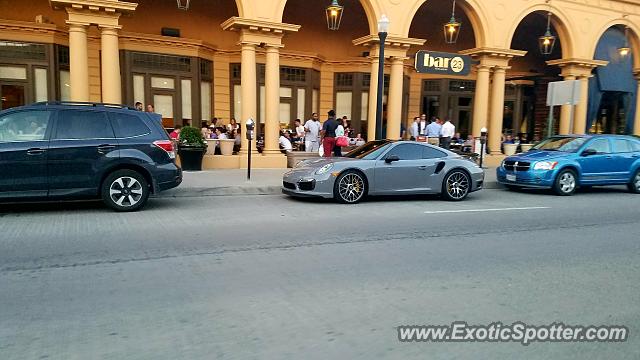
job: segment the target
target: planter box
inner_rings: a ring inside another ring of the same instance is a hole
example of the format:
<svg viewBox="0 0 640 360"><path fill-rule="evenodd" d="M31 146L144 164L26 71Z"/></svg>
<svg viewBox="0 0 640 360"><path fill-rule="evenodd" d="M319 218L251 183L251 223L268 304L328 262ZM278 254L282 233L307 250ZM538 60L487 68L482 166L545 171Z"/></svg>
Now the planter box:
<svg viewBox="0 0 640 360"><path fill-rule="evenodd" d="M178 153L180 158L180 162L183 170L188 171L202 171L202 162L206 149L201 147L180 146Z"/></svg>
<svg viewBox="0 0 640 360"><path fill-rule="evenodd" d="M535 145L533 144L520 144L521 150L522 153L529 151Z"/></svg>
<svg viewBox="0 0 640 360"><path fill-rule="evenodd" d="M217 146L219 145L221 154L225 156L229 156L233 154L233 150L235 142L235 139L206 139L207 144L208 146L206 154L209 155L215 155L215 151Z"/></svg>
<svg viewBox="0 0 640 360"><path fill-rule="evenodd" d="M510 156L515 154L517 149L517 145L515 144L503 144L504 152L505 155Z"/></svg>

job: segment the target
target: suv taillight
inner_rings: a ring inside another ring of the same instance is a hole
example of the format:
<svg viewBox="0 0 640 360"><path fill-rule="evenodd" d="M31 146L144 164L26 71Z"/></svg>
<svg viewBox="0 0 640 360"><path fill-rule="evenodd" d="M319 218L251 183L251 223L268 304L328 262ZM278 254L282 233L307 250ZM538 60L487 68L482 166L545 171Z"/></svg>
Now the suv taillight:
<svg viewBox="0 0 640 360"><path fill-rule="evenodd" d="M157 140L159 141L154 141L153 144L154 145L163 150L168 154L171 159L175 159L176 157L173 141L169 140Z"/></svg>

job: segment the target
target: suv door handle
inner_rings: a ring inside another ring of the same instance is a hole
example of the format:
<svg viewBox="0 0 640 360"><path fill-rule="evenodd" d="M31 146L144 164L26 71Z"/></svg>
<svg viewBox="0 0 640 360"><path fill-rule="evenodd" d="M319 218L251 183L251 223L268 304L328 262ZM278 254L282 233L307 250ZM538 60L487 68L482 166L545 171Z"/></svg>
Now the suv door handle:
<svg viewBox="0 0 640 360"><path fill-rule="evenodd" d="M97 147L98 152L103 154L106 153L107 153L115 149L117 147L114 145L101 145Z"/></svg>
<svg viewBox="0 0 640 360"><path fill-rule="evenodd" d="M46 150L45 149L37 148L31 148L33 149L28 149L27 152L28 155L40 155L46 152Z"/></svg>

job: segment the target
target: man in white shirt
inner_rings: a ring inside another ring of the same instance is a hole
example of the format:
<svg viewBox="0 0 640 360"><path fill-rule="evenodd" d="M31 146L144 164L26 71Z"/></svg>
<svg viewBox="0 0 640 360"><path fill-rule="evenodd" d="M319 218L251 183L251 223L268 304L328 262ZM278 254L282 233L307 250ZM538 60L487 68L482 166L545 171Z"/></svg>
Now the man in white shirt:
<svg viewBox="0 0 640 360"><path fill-rule="evenodd" d="M455 127L456 126L451 123L450 119L447 118L445 123L442 125L441 132L441 136L440 143L441 147L447 149L447 151L450 147L452 137L455 135Z"/></svg>
<svg viewBox="0 0 640 360"><path fill-rule="evenodd" d="M287 132L281 132L281 134L279 138L279 142L281 149L282 152L286 154L287 153L291 152L293 150L291 142L289 138L289 133Z"/></svg>
<svg viewBox="0 0 640 360"><path fill-rule="evenodd" d="M428 125L427 121L427 117L426 114L422 114L420 118L420 120L418 124L418 132L420 136L425 136L426 134L426 129Z"/></svg>
<svg viewBox="0 0 640 360"><path fill-rule="evenodd" d="M301 124L301 120L300 119L296 119L295 121L295 125L296 139L297 137L298 141L302 142L304 141L305 131L305 127Z"/></svg>
<svg viewBox="0 0 640 360"><path fill-rule="evenodd" d="M410 129L410 140L414 141L417 140L417 139L419 135L419 125L420 119L419 117L415 117Z"/></svg>
<svg viewBox="0 0 640 360"><path fill-rule="evenodd" d="M306 133L305 138L305 151L310 152L319 152L319 140L320 130L322 129L322 125L319 120L319 116L317 113L313 113L312 118L305 123L304 128Z"/></svg>

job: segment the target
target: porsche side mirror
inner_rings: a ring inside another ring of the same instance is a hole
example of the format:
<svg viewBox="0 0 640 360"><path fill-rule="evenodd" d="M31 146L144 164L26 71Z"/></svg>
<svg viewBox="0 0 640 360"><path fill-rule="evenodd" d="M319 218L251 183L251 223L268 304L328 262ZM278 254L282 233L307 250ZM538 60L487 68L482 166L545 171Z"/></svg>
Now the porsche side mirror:
<svg viewBox="0 0 640 360"><path fill-rule="evenodd" d="M581 156L585 157L590 156L596 155L597 153L598 152L594 149L585 149L581 154Z"/></svg>
<svg viewBox="0 0 640 360"><path fill-rule="evenodd" d="M401 159L396 155L391 155L387 157L386 157L385 161L388 165L389 164L393 162L399 161Z"/></svg>

